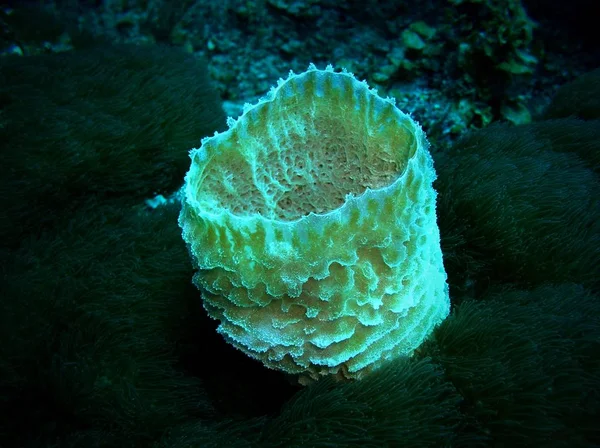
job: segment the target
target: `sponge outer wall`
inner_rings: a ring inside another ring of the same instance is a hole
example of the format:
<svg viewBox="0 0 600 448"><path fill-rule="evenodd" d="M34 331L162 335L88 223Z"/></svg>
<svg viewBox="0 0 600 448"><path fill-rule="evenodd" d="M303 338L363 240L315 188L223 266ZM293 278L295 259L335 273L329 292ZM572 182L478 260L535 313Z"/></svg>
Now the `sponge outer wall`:
<svg viewBox="0 0 600 448"><path fill-rule="evenodd" d="M435 211L434 168L424 133L412 118L395 107L393 99L385 99L347 72L336 72L330 67L322 71L311 65L307 71L298 75L291 73L254 106L247 105L238 120L229 120L229 130L203 140L201 147L190 152L192 162L184 188L180 225L198 271L193 280L203 293L203 303L209 314L220 322L219 332L233 345L272 368L299 375L304 383L324 375L358 379L387 360L411 354L449 313L449 299Z"/></svg>

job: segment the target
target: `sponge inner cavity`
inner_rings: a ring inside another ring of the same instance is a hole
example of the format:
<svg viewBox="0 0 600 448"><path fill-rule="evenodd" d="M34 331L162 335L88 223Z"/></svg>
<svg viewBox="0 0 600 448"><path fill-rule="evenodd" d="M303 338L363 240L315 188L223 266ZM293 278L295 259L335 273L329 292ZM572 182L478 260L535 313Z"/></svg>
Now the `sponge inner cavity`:
<svg viewBox="0 0 600 448"><path fill-rule="evenodd" d="M280 98L260 104L238 120L232 128L221 136L227 140L226 148L208 158L197 193L200 200L239 216L261 215L265 218L284 221L295 221L310 213L325 214L342 206L348 195L358 196L368 189L378 189L392 184L402 173L417 147L412 130L398 122L403 120L392 104L374 95L364 86L359 87L344 78L336 80L335 87L322 80L312 79L299 80L291 89L304 90L306 101L298 101L297 93L278 92ZM306 89L335 89L334 95L307 94ZM210 143L205 149L210 154ZM328 76L344 76L332 73Z"/></svg>

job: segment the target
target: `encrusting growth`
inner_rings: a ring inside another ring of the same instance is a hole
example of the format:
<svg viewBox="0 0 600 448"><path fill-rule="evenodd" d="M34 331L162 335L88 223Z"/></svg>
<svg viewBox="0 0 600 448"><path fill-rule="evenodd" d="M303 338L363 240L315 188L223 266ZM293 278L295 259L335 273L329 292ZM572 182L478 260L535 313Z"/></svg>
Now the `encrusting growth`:
<svg viewBox="0 0 600 448"><path fill-rule="evenodd" d="M448 314L450 305L435 210L434 169L424 133L415 121L395 107L393 99L384 99L348 72L335 72L330 65L323 71L312 65L302 74L291 73L255 105L247 105L238 120L228 119L229 130L204 139L200 148L190 151L192 162L182 193L182 209L179 221L197 271L193 281L200 288L207 313L220 322L218 331L234 346L273 369L297 375L303 384L327 374L356 380L389 359L410 355Z"/></svg>

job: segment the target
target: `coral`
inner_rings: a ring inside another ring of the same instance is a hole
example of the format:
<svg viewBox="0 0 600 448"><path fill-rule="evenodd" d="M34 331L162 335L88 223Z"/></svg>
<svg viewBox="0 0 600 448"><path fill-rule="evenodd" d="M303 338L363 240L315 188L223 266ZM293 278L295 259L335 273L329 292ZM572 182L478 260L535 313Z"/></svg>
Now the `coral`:
<svg viewBox="0 0 600 448"><path fill-rule="evenodd" d="M462 398L460 406L465 418L453 444L446 446L515 446L526 440L529 446L596 446L598 442L597 417L597 389L600 361L596 354L600 348L600 300L579 284L565 283L524 289L497 287L489 290L478 300L468 300L454 307L452 315L444 321L430 341L421 348L420 355L431 356L434 365L441 365L446 373L445 377L459 391ZM568 443L557 443L558 437Z"/></svg>
<svg viewBox="0 0 600 448"><path fill-rule="evenodd" d="M545 114L546 118L562 118L572 116L578 117L585 120L600 119L600 67L587 73L564 85L559 89L548 108Z"/></svg>
<svg viewBox="0 0 600 448"><path fill-rule="evenodd" d="M590 169L598 158L594 153L598 147L600 134L593 122L587 123L572 119L561 119L520 126L496 125L464 136L446 153L436 159L439 175L436 185L440 194L438 206L446 267L453 292L473 283L481 290L494 283L510 283L530 286L542 284L551 279L556 282L577 282L594 289L600 286L597 263L600 258L600 223L596 215L600 207L600 183L596 174Z"/></svg>
<svg viewBox="0 0 600 448"><path fill-rule="evenodd" d="M32 230L51 227L63 210L76 206L91 195L106 197L130 197L136 202L159 193L169 193L179 188L187 167L187 149L202 136L225 124L225 118L216 92L208 79L206 64L176 49L165 47L99 46L92 49L56 55L21 57L6 57L0 65L0 99L2 114L0 118L0 166L4 169L0 178L0 208L5 212L0 219L0 240L12 245Z"/></svg>
<svg viewBox="0 0 600 448"><path fill-rule="evenodd" d="M210 316L220 321L219 331L230 343L268 367L299 375L301 383L326 375L357 379L389 359L411 354L449 313L449 299L435 213L434 168L424 133L412 119L347 72L335 73L330 66L322 71L311 65L306 72L283 79L256 106L247 106L238 121L230 119L228 131L203 139L201 147L190 152L192 162L184 188L180 225L198 271L194 283L203 291L204 305Z"/></svg>
<svg viewBox="0 0 600 448"><path fill-rule="evenodd" d="M68 433L76 441L68 446L121 446L124 439L132 447L150 446L163 431L163 425L175 425L192 416L196 418L213 412L208 396L196 377L183 377L176 367L178 360L173 343L185 337L189 312L188 305L196 295L189 283L191 271L187 252L176 223L179 207L175 203L150 211L132 209L127 200L119 199L106 201L92 198L72 213L63 215L56 231L22 241L21 247L2 259L3 282L0 286L0 412L3 416L0 423L0 446L52 446L56 437L62 440Z"/></svg>

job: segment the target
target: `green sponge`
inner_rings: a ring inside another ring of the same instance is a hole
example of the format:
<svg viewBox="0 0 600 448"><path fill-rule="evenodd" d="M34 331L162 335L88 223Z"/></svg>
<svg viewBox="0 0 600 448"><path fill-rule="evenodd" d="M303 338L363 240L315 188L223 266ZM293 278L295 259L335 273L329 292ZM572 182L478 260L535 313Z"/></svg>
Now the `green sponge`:
<svg viewBox="0 0 600 448"><path fill-rule="evenodd" d="M247 105L239 120L230 119L228 131L204 139L200 148L191 151L192 164L185 181L180 224L198 271L194 282L203 291L204 305L210 315L220 321L219 331L230 343L268 367L299 375L302 383L326 374L358 379L388 359L410 355L449 313L449 300L435 211L434 168L424 133L415 121L347 72L337 73L330 67L320 71L312 64L307 71L298 75L291 73L254 106Z"/></svg>

